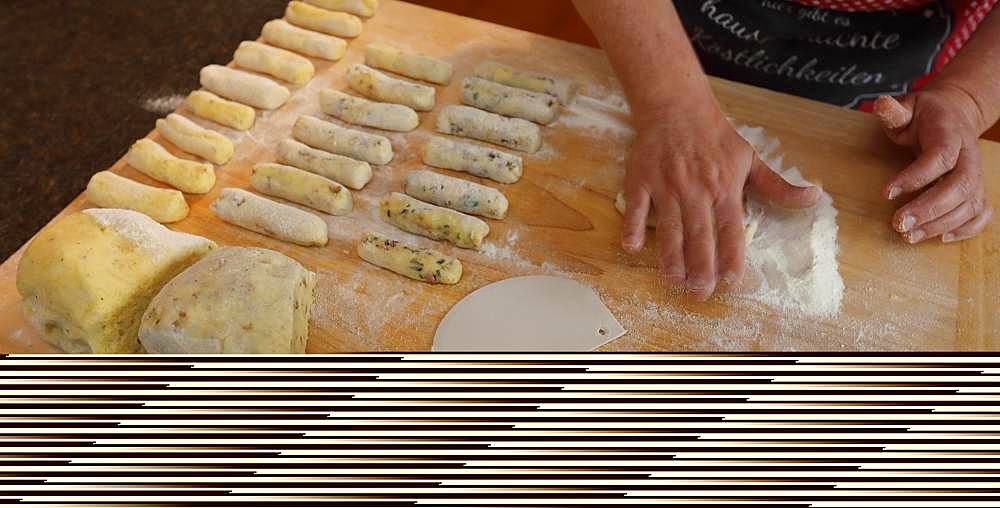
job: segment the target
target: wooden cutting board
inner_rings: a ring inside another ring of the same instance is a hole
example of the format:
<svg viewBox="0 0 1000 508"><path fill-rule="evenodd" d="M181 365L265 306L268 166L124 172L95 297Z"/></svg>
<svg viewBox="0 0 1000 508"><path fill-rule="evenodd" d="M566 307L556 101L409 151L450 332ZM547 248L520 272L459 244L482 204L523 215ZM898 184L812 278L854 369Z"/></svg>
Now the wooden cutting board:
<svg viewBox="0 0 1000 508"><path fill-rule="evenodd" d="M629 332L602 349L616 351L643 350L757 351L762 350L957 350L1000 349L1000 229L996 222L976 239L951 246L932 241L915 247L902 243L887 225L894 206L878 195L884 181L911 160L909 154L886 141L871 116L727 81L713 80L714 90L725 111L739 122L761 126L781 140L787 163L797 165L806 177L822 183L838 210L840 271L846 286L843 310L836 318L818 319L785 314L753 302L724 297L700 304L671 294L660 285L652 248L632 257L619 251L620 218L610 204L623 179L626 152L632 137L621 91L602 51L396 1L385 1L339 63L314 60L318 75L279 110L259 114L256 126L246 135L223 131L237 139L234 160L217 168L218 184L207 196L188 196L192 215L171 228L208 237L222 244L267 247L294 257L320 276L308 347L309 353L385 350L428 351L437 323L452 305L468 293L491 282L518 275L557 273L593 286ZM397 155L388 166L377 169L373 181L355 196L355 212L345 217L326 217L332 237L328 247L305 248L283 243L219 221L207 208L222 187L247 187L250 168L256 162L273 160L273 145L290 134L291 125L300 114L320 115L317 94L322 87L345 88L346 64L362 61L364 45L381 41L443 58L455 64L455 80L446 88L439 87L436 110L422 115L418 131L389 135ZM582 98L556 124L543 129L544 146L538 154L525 156L525 177L516 184L502 187L512 205L507 220L489 222L492 229L483 252L458 249L399 232L377 219L377 199L386 192L400 190L405 172L420 167L419 148L430 133L440 106L458 103L459 83L479 61L489 58L582 81ZM363 263L353 252L358 238L371 229L457 255L467 268L461 283L453 287L424 285ZM14 275L23 247L0 267L0 350L10 352L52 352L22 320ZM991 203L1000 204L1000 145L983 141L983 158ZM144 182L154 183L120 161L111 170ZM81 195L59 215L89 207Z"/></svg>

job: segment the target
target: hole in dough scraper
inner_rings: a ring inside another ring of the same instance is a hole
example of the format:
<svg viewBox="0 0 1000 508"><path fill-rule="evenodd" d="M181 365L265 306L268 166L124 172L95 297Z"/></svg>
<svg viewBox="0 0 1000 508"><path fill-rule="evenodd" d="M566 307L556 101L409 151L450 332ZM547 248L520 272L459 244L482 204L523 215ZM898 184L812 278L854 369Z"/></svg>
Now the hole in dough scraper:
<svg viewBox="0 0 1000 508"><path fill-rule="evenodd" d="M432 348L435 352L504 351L590 351L624 334L625 330L590 287L568 278L549 276L526 276L503 280L478 289L459 301L445 316L437 328Z"/></svg>

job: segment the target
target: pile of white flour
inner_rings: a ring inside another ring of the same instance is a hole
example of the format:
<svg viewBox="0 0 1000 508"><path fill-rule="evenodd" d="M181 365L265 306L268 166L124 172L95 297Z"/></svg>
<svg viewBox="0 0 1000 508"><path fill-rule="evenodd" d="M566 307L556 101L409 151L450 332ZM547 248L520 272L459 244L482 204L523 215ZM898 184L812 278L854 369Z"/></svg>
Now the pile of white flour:
<svg viewBox="0 0 1000 508"><path fill-rule="evenodd" d="M839 312L843 299L844 285L838 270L837 256L837 213L829 194L823 192L817 206L804 210L788 210L774 207L751 199L748 204L749 215L760 217L758 228L747 249L747 276L758 284L755 289L742 295L786 311L795 311L812 316L833 316ZM775 153L780 143L774 138L768 138L762 127L737 126L738 132L752 144L766 163L792 184L801 185L807 184L796 167L783 167L783 156Z"/></svg>

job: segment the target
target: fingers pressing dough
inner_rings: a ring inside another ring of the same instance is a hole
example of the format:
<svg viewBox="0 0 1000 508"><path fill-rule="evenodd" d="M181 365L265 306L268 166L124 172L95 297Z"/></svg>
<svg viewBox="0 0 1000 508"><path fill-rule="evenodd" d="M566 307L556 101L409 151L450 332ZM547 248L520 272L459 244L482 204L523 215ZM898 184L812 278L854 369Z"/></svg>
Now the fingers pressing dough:
<svg viewBox="0 0 1000 508"><path fill-rule="evenodd" d="M253 126L255 118L255 112L253 108L236 102L223 99L210 92L199 90L190 93L185 101L196 115L237 130L248 130Z"/></svg>
<svg viewBox="0 0 1000 508"><path fill-rule="evenodd" d="M325 246L329 238L326 223L318 216L294 207L275 202L238 188L224 188L210 207L215 214L225 221L264 235L305 246Z"/></svg>
<svg viewBox="0 0 1000 508"><path fill-rule="evenodd" d="M277 157L279 162L312 172L340 183L352 189L362 189L372 178L371 166L366 162L316 149L291 139L284 139L277 145Z"/></svg>
<svg viewBox="0 0 1000 508"><path fill-rule="evenodd" d="M522 177L523 169L521 157L491 148L470 143L458 142L440 137L431 137L422 149L422 161L431 166L465 172L477 176L508 184L517 182Z"/></svg>
<svg viewBox="0 0 1000 508"><path fill-rule="evenodd" d="M367 44L365 52L365 64L371 67L381 69L412 78L442 85L446 85L450 82L453 71L452 65L445 61L421 54L406 53L396 47L380 44Z"/></svg>
<svg viewBox="0 0 1000 508"><path fill-rule="evenodd" d="M393 192L383 197L380 203L380 212L383 219L405 231L437 240L446 240L459 247L478 249L489 232L489 226L482 220L456 211L422 202L404 194Z"/></svg>
<svg viewBox="0 0 1000 508"><path fill-rule="evenodd" d="M189 207L180 191L149 186L107 171L101 171L92 176L86 188L86 199L98 207L128 209L143 213L159 223L177 222L185 218L189 212Z"/></svg>
<svg viewBox="0 0 1000 508"><path fill-rule="evenodd" d="M185 151L201 157L215 164L224 164L229 161L235 151L232 142L225 136L217 132L201 127L185 117L176 113L171 113L165 118L156 120L156 129L164 138Z"/></svg>
<svg viewBox="0 0 1000 508"><path fill-rule="evenodd" d="M349 95L339 91L328 89L322 89L319 94L321 109L326 113L348 123L386 130L406 132L415 129L419 124L419 117L413 109L399 104L381 103Z"/></svg>
<svg viewBox="0 0 1000 508"><path fill-rule="evenodd" d="M196 194L203 194L208 192L214 185L216 178L212 164L203 163L179 158L171 154L159 144L147 138L143 138L135 142L126 155L126 160L129 165L152 178L170 185L184 192Z"/></svg>
<svg viewBox="0 0 1000 508"><path fill-rule="evenodd" d="M503 219L506 214L508 206L508 200L501 192L495 189L465 180L448 176L425 170L416 170L407 174L404 184L405 193L417 199L465 213L497 219Z"/></svg>
<svg viewBox="0 0 1000 508"><path fill-rule="evenodd" d="M289 166L272 163L258 163L252 168L250 181L252 186L261 193L282 198L332 215L344 215L350 213L353 207L351 193L342 185L324 177Z"/></svg>
<svg viewBox="0 0 1000 508"><path fill-rule="evenodd" d="M208 90L220 96L251 106L262 109L276 109L285 103L290 96L290 90L269 79L220 65L208 65L201 70L200 77L201 85Z"/></svg>
<svg viewBox="0 0 1000 508"><path fill-rule="evenodd" d="M357 246L357 253L361 258L370 263L415 280L433 283L455 284L460 280L462 273L462 265L459 260L432 249L424 249L410 246L376 233L368 233Z"/></svg>

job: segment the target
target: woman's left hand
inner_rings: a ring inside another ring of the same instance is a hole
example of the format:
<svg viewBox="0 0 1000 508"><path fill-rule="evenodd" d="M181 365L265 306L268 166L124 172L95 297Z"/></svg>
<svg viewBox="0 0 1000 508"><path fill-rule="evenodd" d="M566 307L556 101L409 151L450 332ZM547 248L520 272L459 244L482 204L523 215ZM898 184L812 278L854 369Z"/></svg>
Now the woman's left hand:
<svg viewBox="0 0 1000 508"><path fill-rule="evenodd" d="M887 96L879 97L873 108L888 136L893 142L914 149L917 159L888 181L883 191L885 196L891 200L908 193L920 192L919 196L897 210L892 220L892 226L910 244L937 237L946 242L964 240L981 232L993 217L993 209L987 202L983 185L981 159L977 141L980 134L981 115L973 97L959 89L940 87L925 89L905 96L899 101Z"/></svg>

